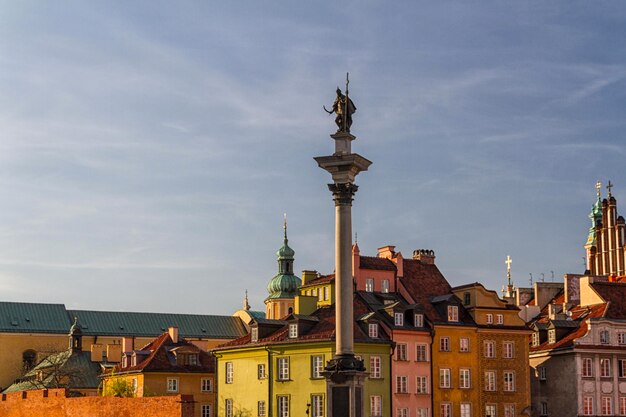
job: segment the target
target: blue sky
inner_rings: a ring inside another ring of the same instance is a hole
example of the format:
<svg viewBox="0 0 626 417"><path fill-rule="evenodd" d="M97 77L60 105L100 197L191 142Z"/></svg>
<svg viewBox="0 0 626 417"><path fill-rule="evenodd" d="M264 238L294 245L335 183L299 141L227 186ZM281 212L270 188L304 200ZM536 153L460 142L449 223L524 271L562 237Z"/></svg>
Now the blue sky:
<svg viewBox="0 0 626 417"><path fill-rule="evenodd" d="M353 208L353 223L362 253L374 256L377 247L393 243L407 257L417 248L435 249L439 268L454 286L477 280L498 291L505 281L505 256L511 255L514 282L527 286L529 278L582 272L589 209L595 198L594 182L612 180L618 204L626 204L626 5L622 2L448 2L298 2L276 1L250 2L70 2L0 1L0 300L61 302L73 308L229 314L240 307L245 288L254 309L262 309L268 280L276 273L275 251L282 245L282 213L288 212L290 244L296 252L296 268L333 272L334 207L326 185L331 179L311 158L332 153L333 119L321 110L332 103L336 86L343 86L346 70L351 74L350 93L357 107L352 131L357 137L352 149L374 162L357 180L360 187Z"/></svg>

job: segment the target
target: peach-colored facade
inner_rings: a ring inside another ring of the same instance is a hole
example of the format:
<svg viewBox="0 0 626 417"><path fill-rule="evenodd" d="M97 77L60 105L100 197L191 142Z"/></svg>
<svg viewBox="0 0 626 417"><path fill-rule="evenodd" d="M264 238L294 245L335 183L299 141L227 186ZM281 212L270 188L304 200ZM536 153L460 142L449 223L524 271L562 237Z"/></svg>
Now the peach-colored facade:
<svg viewBox="0 0 626 417"><path fill-rule="evenodd" d="M404 413L402 409L408 410L406 415L411 416L420 410L428 416L430 415L431 401L431 375L430 350L431 338L429 330L417 331L394 330L392 334L396 347L392 363L392 373L393 388L392 392L393 416L398 417ZM400 392L399 377L406 377L407 381L406 393ZM406 359L400 358L397 346L401 344L406 345Z"/></svg>

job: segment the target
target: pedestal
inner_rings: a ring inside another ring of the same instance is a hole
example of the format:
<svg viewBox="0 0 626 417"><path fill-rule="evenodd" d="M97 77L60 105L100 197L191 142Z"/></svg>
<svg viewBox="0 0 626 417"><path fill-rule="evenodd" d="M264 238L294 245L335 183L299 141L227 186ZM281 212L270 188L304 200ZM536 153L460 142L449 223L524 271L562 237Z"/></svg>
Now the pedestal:
<svg viewBox="0 0 626 417"><path fill-rule="evenodd" d="M327 415L330 417L364 417L363 383L368 374L363 365L363 361L357 359L352 355L340 355L329 361L323 374L327 380Z"/></svg>

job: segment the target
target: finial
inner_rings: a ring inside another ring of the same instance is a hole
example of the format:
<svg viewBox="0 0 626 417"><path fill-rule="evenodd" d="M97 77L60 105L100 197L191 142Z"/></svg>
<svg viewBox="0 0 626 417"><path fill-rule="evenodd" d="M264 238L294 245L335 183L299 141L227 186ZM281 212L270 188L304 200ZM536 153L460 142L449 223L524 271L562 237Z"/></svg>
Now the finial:
<svg viewBox="0 0 626 417"><path fill-rule="evenodd" d="M355 244L358 244L358 234L359 233L355 232Z"/></svg>
<svg viewBox="0 0 626 417"><path fill-rule="evenodd" d="M505 263L507 266L507 275L508 285L510 288L511 284L511 266L512 260L508 254Z"/></svg>
<svg viewBox="0 0 626 417"><path fill-rule="evenodd" d="M530 277L530 285L532 288L533 282L533 277L532 273L529 273Z"/></svg>
<svg viewBox="0 0 626 417"><path fill-rule="evenodd" d="M598 199L602 198L601 197L601 189L602 185L600 181L598 180L596 184L597 194Z"/></svg>
<svg viewBox="0 0 626 417"><path fill-rule="evenodd" d="M541 282L545 282L545 275L542 271L541 276Z"/></svg>
<svg viewBox="0 0 626 417"><path fill-rule="evenodd" d="M606 187L608 190L608 197L610 198L612 195L611 190L614 185L612 184L610 180L609 180L607 185Z"/></svg>
<svg viewBox="0 0 626 417"><path fill-rule="evenodd" d="M288 214L284 213L284 226L283 224L284 232L284 240L286 244L287 242L287 215Z"/></svg>
<svg viewBox="0 0 626 417"><path fill-rule="evenodd" d="M551 273L551 281L554 282L554 271L550 271Z"/></svg>

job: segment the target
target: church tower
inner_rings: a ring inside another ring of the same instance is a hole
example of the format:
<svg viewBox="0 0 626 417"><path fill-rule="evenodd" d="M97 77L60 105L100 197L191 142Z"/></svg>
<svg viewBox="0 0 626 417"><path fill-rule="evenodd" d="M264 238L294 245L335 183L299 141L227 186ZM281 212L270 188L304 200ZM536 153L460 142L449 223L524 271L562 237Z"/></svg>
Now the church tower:
<svg viewBox="0 0 626 417"><path fill-rule="evenodd" d="M282 318L294 311L294 299L301 285L301 279L293 274L293 267L295 251L288 246L286 217L285 216L284 227L284 245L277 251L278 272L270 281L267 287L270 296L265 300L266 308L266 318L277 320Z"/></svg>
<svg viewBox="0 0 626 417"><path fill-rule="evenodd" d="M601 184L598 180L596 185L597 191L597 200L593 206L589 217L592 223L585 246L586 254L587 273L591 275L601 275L620 276L626 274L625 259L626 254L625 239L625 221L622 216L618 216L616 200L610 191L613 186L609 180L607 187L608 191L607 198L601 200Z"/></svg>

